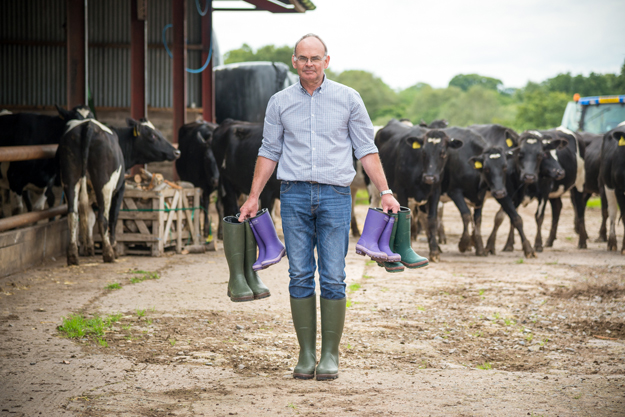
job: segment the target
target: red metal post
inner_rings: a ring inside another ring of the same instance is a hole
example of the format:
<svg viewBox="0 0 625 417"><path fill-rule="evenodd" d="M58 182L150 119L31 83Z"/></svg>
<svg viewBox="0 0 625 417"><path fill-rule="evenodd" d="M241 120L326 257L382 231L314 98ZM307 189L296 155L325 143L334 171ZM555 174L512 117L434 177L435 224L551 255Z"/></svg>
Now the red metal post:
<svg viewBox="0 0 625 417"><path fill-rule="evenodd" d="M67 16L66 28L67 56L67 107L71 109L75 106L88 103L87 93L87 0L67 0L66 4Z"/></svg>
<svg viewBox="0 0 625 417"><path fill-rule="evenodd" d="M173 66L172 70L173 78L173 126L172 139L173 143L178 143L178 132L181 126L186 123L187 87L187 82L186 65L187 61L186 40L186 0L172 0L173 10L172 16L173 24ZM177 173L174 168L174 180L178 179Z"/></svg>
<svg viewBox="0 0 625 417"><path fill-rule="evenodd" d="M211 61L207 67L202 73L201 79L201 83L202 93L201 91L203 114L203 120L211 122L215 122L215 105L214 84L213 61L213 55L210 50L211 49L212 29L212 0L208 0L208 12L202 18L201 36L202 46L201 61L203 65L208 57L209 53L211 53Z"/></svg>

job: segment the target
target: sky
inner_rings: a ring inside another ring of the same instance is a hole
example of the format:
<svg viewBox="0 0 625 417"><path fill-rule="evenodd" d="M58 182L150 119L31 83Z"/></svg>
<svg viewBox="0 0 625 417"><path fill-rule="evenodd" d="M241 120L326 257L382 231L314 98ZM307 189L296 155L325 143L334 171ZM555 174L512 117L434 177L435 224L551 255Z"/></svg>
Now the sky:
<svg viewBox="0 0 625 417"><path fill-rule="evenodd" d="M274 14L262 11L246 12L214 12L213 21L221 53L238 48L245 42L255 50L263 45L292 46L305 33L316 33L326 42L331 60L329 68L336 72L353 69L370 71L394 89L403 89L422 81L438 88L446 87L453 75L474 73L502 80L505 87L522 87L529 81L539 82L563 72L587 75L591 73L619 73L625 59L625 0L526 0L522 1L482 0L441 0L435 1L405 0L312 0L317 9L303 14ZM213 7L233 7L233 1L213 1ZM189 8L196 2L189 1Z"/></svg>

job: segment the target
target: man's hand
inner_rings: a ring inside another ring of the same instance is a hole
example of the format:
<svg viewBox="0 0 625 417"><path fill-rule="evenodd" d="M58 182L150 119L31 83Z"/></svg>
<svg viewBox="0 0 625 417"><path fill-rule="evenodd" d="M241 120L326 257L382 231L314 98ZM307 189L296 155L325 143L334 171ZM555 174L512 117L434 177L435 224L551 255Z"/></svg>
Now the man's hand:
<svg viewBox="0 0 625 417"><path fill-rule="evenodd" d="M396 213L400 210L400 205L397 200L396 200L392 194L386 194L382 196L381 200L382 208L384 212L384 213L388 213L390 210L392 213Z"/></svg>
<svg viewBox="0 0 625 417"><path fill-rule="evenodd" d="M247 218L255 217L258 210L258 198L249 197L244 204L240 209L239 222L244 222Z"/></svg>

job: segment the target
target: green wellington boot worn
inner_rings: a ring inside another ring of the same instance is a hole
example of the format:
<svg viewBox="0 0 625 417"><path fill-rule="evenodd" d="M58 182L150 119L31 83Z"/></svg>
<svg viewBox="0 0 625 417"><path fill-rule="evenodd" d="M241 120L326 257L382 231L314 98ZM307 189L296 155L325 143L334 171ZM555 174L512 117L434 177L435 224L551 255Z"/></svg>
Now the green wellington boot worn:
<svg viewBox="0 0 625 417"><path fill-rule="evenodd" d="M257 273L253 269L253 265L257 258L257 244L252 230L248 221L244 221L245 233L245 252L244 271L247 283L253 293L253 299L260 299L270 297L270 291L261 280Z"/></svg>
<svg viewBox="0 0 625 417"><path fill-rule="evenodd" d="M389 246L392 252L398 253L396 249L395 241L398 224L398 214L388 212L389 215L395 218L395 223L394 221L393 227L390 238ZM404 271L405 268L401 262L384 262L383 265L387 272L395 273Z"/></svg>
<svg viewBox="0 0 625 417"><path fill-rule="evenodd" d="M426 266L429 264L428 259L420 256L413 251L411 245L411 211L409 208L401 206L398 215L398 224L394 243L395 243L393 250L401 256L401 263L409 268L418 268Z"/></svg>
<svg viewBox="0 0 625 417"><path fill-rule="evenodd" d="M339 345L342 335L344 324L346 308L346 299L332 300L320 297L321 323L322 343L320 360L316 370L316 380L326 380L338 378L339 352Z"/></svg>
<svg viewBox="0 0 625 417"><path fill-rule="evenodd" d="M233 302L254 301L254 294L248 285L244 271L245 256L246 248L245 242L246 230L244 223L240 223L236 217L232 216L228 216L223 219L223 228L224 238L223 236L224 251L228 264L230 275L228 286L228 295Z"/></svg>
<svg viewBox="0 0 625 417"><path fill-rule="evenodd" d="M316 361L316 295L305 298L290 298L291 309L293 321L300 349L298 362L293 372L293 377L299 379L312 379L314 376Z"/></svg>

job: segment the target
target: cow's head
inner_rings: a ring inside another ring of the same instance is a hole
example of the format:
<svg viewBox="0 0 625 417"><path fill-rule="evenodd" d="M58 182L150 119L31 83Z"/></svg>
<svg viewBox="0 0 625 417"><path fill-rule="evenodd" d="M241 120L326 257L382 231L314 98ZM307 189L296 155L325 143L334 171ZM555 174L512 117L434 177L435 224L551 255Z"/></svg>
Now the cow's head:
<svg viewBox="0 0 625 417"><path fill-rule="evenodd" d="M127 118L127 123L129 127L133 128L133 150L132 152L133 164L144 164L152 162L165 161L171 161L180 157L180 151L176 149L165 139L160 131L155 128L153 124L146 119L141 119L137 121L131 118Z"/></svg>
<svg viewBox="0 0 625 417"><path fill-rule="evenodd" d="M625 121L616 128L608 132L604 136L604 141L610 141L614 140L617 145L619 149L625 150Z"/></svg>
<svg viewBox="0 0 625 417"><path fill-rule="evenodd" d="M554 158L552 154L553 150L544 153L544 156L540 165L540 176L545 178L549 178L557 181L562 179L565 177L566 173L558 161Z"/></svg>
<svg viewBox="0 0 625 417"><path fill-rule="evenodd" d="M506 181L507 159L506 155L502 149L497 147L487 149L480 155L469 158L469 163L472 167L480 172L481 179L487 186L494 198L499 199L503 198L507 195L506 186Z"/></svg>
<svg viewBox="0 0 625 417"><path fill-rule="evenodd" d="M96 118L88 106L82 105L77 106L70 110L69 111L57 105L55 105L61 119L62 119L66 122L72 120L78 120L91 119Z"/></svg>
<svg viewBox="0 0 625 417"><path fill-rule="evenodd" d="M437 183L441 180L443 171L447 160L447 149L452 148L457 149L463 145L462 140L451 138L444 132L440 130L431 130L426 132L421 141L422 151L423 168L422 181L427 184L433 184Z"/></svg>
<svg viewBox="0 0 625 417"><path fill-rule="evenodd" d="M204 145L202 159L202 166L203 172L211 187L211 191L217 188L219 180L219 168L212 149L212 130L207 137L205 134L208 133L204 130L199 130L197 133L198 138L204 140Z"/></svg>
<svg viewBox="0 0 625 417"><path fill-rule="evenodd" d="M528 184L535 183L539 177L541 164L545 156L545 153L551 150L560 149L564 147L569 143L565 138L554 138L549 135L543 134L537 131L525 131L519 138L519 146L514 149L515 161L520 176L520 180Z"/></svg>

